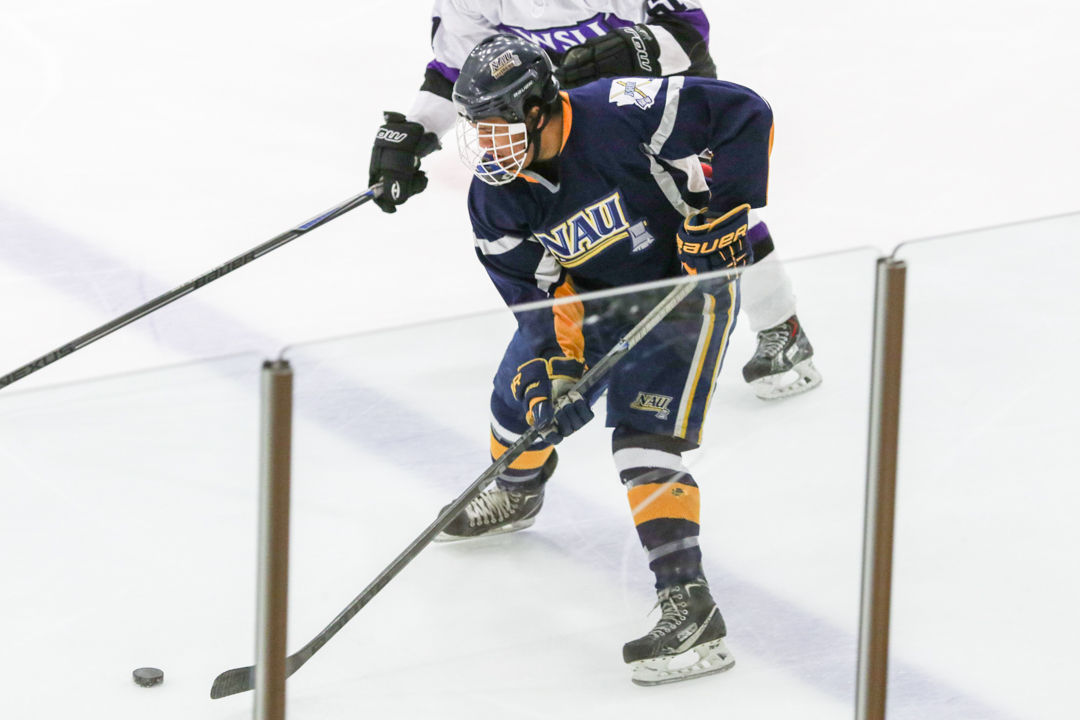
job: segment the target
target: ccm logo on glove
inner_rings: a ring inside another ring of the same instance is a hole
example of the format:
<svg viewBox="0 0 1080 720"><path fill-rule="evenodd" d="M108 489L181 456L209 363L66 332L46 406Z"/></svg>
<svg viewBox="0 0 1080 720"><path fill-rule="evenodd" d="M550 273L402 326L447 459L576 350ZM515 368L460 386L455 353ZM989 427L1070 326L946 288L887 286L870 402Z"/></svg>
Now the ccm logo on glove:
<svg viewBox="0 0 1080 720"><path fill-rule="evenodd" d="M629 39L632 46L636 52L637 56L637 64L640 69L649 75L653 75L653 68L651 62L650 54L645 42L640 33L635 28L631 27L624 30Z"/></svg>
<svg viewBox="0 0 1080 720"><path fill-rule="evenodd" d="M377 135L377 139L385 140L396 144L405 140L409 137L409 133L395 131L384 128L378 131Z"/></svg>

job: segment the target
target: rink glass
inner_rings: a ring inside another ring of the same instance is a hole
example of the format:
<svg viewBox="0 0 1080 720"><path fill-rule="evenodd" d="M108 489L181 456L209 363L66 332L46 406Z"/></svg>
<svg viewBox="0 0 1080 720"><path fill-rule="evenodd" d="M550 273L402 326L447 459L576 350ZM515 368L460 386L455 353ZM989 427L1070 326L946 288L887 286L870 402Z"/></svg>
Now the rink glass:
<svg viewBox="0 0 1080 720"><path fill-rule="evenodd" d="M686 455L702 493L702 544L713 593L726 617L736 667L727 674L657 691L633 687L619 655L622 643L652 628L655 594L613 464L601 401L595 421L559 446L560 465L536 525L525 533L428 548L288 683L289 717L349 717L357 709L478 719L514 715L652 718L668 709L674 691L683 707L762 717L848 718L853 705L875 250L860 250L788 262L823 384L807 395L779 402L758 401L739 377L755 341L741 317L715 391L702 449ZM3 715L69 714L100 707L102 717L233 717L250 712L251 694L211 702L206 695L214 674L253 661L259 355L251 354L0 394L0 446L7 498L2 507L4 633L11 647L4 665ZM1079 424L1077 392L1066 367L1077 346L1068 329L1080 309L1071 276L1080 221L1072 217L905 245L896 254L909 264L889 696L891 718L1015 718L1037 706L1039 717L1069 717L1065 678L1078 670L1064 640L1077 634L1071 610L1080 598L1074 561L1076 500L1067 453ZM515 325L512 314L497 310L285 348L295 373L290 649L313 637L488 464L487 407L492 371ZM1014 249L1034 237L1056 263L1016 265ZM149 691L131 683L130 671L147 664L165 670L165 684Z"/></svg>
<svg viewBox="0 0 1080 720"><path fill-rule="evenodd" d="M396 578L321 652L290 680L290 702L300 708L304 697L407 716L492 717L513 714L578 717L647 718L663 712L670 697L633 686L621 657L621 644L647 632L657 620L653 582L613 463L601 398L594 422L559 445L560 463L535 526L527 531L465 543L430 546ZM702 449L687 455L687 463L702 489L702 546L714 595L726 617L737 666L726 675L684 683L677 691L687 706L759 712L765 717L850 717L853 698L875 251L862 249L788 264L800 296L800 316L818 350L824 389L781 403L762 402L745 385L739 371L757 343L741 318L713 397ZM516 324L508 309L285 348L296 382L292 627L304 627L289 646L306 643L489 464L488 409L492 375ZM613 302L645 305L658 295L655 290L622 293Z"/></svg>
<svg viewBox="0 0 1080 720"><path fill-rule="evenodd" d="M1080 216L1074 215L900 245L895 255L908 263L906 340L902 392L888 717L951 720L959 718L1066 718L1076 715L1070 682L1080 671L1071 640L1080 637L1080 567L1075 558L1080 539L1076 517L1080 509L1073 455L1080 424L1080 389L1071 370L1080 348L1073 326L1080 317L1080 298L1075 277L1080 261Z"/></svg>

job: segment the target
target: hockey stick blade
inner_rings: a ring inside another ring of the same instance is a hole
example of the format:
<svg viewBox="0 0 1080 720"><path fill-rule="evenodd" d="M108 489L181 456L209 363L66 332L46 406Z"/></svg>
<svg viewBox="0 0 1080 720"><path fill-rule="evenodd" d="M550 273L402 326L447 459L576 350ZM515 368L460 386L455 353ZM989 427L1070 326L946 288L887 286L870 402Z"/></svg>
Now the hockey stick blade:
<svg viewBox="0 0 1080 720"><path fill-rule="evenodd" d="M285 677L291 676L341 629L407 565L462 511L465 506L473 499L521 454L547 430L547 426L531 428L479 477L429 525L427 529L408 546L355 598L316 636L297 652L287 657ZM255 665L225 671L216 678L211 689L211 698L216 699L250 690L255 687Z"/></svg>
<svg viewBox="0 0 1080 720"><path fill-rule="evenodd" d="M254 689L256 684L255 677L255 665L227 670L221 673L215 679L210 692L211 699L217 699L244 692ZM290 676L296 672L312 654L308 644L304 649L286 658L286 677Z"/></svg>
<svg viewBox="0 0 1080 720"><path fill-rule="evenodd" d="M286 677L291 676L320 649L438 535L474 499L502 472L538 439L554 431L553 421L543 426L529 428L460 495L355 598L316 636L297 652L286 658ZM612 367L698 286L696 280L678 284L569 389L584 393L602 381ZM255 665L225 671L218 675L212 686L210 696L215 699L251 690L255 687Z"/></svg>
<svg viewBox="0 0 1080 720"><path fill-rule="evenodd" d="M254 666L230 669L219 674L214 681L210 693L212 700L248 691L254 688L255 682L254 676L255 670Z"/></svg>

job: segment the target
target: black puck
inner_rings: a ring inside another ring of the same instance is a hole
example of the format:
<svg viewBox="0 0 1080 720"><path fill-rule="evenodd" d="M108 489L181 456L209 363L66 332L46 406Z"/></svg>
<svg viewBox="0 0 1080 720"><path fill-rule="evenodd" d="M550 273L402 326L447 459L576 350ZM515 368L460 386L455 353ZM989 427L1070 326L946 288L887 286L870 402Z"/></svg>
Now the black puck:
<svg viewBox="0 0 1080 720"><path fill-rule="evenodd" d="M164 678L164 672L158 668L148 667L144 667L133 670L133 678L135 683L143 687L151 687L162 683Z"/></svg>

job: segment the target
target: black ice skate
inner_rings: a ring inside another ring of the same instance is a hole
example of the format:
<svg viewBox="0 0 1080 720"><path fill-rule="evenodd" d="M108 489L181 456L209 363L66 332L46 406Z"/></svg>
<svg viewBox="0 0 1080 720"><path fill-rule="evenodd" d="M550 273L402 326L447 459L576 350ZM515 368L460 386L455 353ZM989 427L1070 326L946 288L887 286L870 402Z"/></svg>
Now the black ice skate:
<svg viewBox="0 0 1080 720"><path fill-rule="evenodd" d="M466 506L464 510L435 538L436 543L470 539L518 531L533 525L543 503L544 484L554 471L557 464L557 456L554 450L542 467L539 481L531 482L521 489L508 489L498 486L487 489Z"/></svg>
<svg viewBox="0 0 1080 720"><path fill-rule="evenodd" d="M742 370L744 378L759 398L767 400L783 398L808 391L821 383L821 376L812 363L813 350L797 317L793 315L782 323L758 333L758 344L755 354Z"/></svg>
<svg viewBox="0 0 1080 720"><path fill-rule="evenodd" d="M662 611L662 617L648 635L625 644L623 650L624 661L631 666L633 683L648 686L675 682L724 671L733 667L735 660L723 642L726 631L725 623L710 594L707 584L704 579L668 587L658 591L658 604Z"/></svg>

